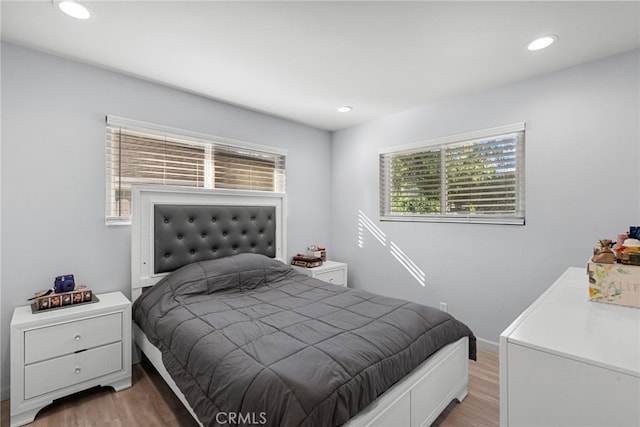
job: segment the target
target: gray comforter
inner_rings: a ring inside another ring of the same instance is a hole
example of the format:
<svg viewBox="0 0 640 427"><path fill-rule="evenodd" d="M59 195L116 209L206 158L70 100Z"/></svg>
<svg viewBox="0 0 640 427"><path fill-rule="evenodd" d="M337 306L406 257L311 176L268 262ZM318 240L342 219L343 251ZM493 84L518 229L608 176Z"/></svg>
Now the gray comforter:
<svg viewBox="0 0 640 427"><path fill-rule="evenodd" d="M475 338L466 326L442 311L413 303L329 284L298 273L285 264L260 255L244 254L220 259L190 264L170 274L136 300L133 307L134 319L152 343L161 350L165 366L205 426L255 424L274 426L335 426L343 424L440 348L465 336L470 336L470 358L475 359Z"/></svg>

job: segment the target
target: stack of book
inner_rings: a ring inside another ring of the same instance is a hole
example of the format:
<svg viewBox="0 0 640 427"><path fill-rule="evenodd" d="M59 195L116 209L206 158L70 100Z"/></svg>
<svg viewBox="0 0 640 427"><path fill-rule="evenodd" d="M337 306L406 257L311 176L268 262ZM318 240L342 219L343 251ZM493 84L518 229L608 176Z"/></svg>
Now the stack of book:
<svg viewBox="0 0 640 427"><path fill-rule="evenodd" d="M319 257L301 254L296 254L293 258L291 264L297 266L311 268L320 266L324 263L321 257Z"/></svg>

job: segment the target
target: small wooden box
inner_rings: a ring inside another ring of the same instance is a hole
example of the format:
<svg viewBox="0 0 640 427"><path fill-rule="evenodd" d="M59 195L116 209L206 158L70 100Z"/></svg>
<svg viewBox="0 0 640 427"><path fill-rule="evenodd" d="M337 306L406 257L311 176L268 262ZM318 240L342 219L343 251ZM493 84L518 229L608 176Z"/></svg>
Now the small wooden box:
<svg viewBox="0 0 640 427"><path fill-rule="evenodd" d="M590 262L588 263L589 289L590 300L599 302L626 306L640 308L640 266L620 264L605 264Z"/></svg>
<svg viewBox="0 0 640 427"><path fill-rule="evenodd" d="M46 296L36 298L32 305L32 311L40 311L84 303L93 302L94 297L91 290L83 286L79 286L73 291L61 293L53 293Z"/></svg>

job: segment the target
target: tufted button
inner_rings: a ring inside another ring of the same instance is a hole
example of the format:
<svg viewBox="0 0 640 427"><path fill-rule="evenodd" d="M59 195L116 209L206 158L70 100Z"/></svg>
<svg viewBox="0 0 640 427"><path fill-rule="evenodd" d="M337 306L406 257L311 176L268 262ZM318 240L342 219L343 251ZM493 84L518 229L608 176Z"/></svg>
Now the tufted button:
<svg viewBox="0 0 640 427"><path fill-rule="evenodd" d="M169 258L170 256L169 252L168 254L167 252L165 255L165 258Z"/></svg>
<svg viewBox="0 0 640 427"><path fill-rule="evenodd" d="M252 220L250 221L255 221L256 219L255 215L254 217L253 215L250 219Z"/></svg>
<svg viewBox="0 0 640 427"><path fill-rule="evenodd" d="M269 215L267 218L269 221L273 218Z"/></svg>
<svg viewBox="0 0 640 427"><path fill-rule="evenodd" d="M232 248L234 251L237 250L238 246L237 248L237 245L233 245Z"/></svg>
<svg viewBox="0 0 640 427"><path fill-rule="evenodd" d="M256 244L255 243L251 243L250 247L251 245L251 248L255 248L256 246Z"/></svg>
<svg viewBox="0 0 640 427"><path fill-rule="evenodd" d="M222 233L223 236L227 236L228 233L226 231Z"/></svg>
<svg viewBox="0 0 640 427"><path fill-rule="evenodd" d="M212 217L212 222L216 222L217 221L216 217Z"/></svg>
<svg viewBox="0 0 640 427"><path fill-rule="evenodd" d="M192 255L195 254L195 250L190 250L190 254Z"/></svg>
<svg viewBox="0 0 640 427"><path fill-rule="evenodd" d="M178 235L177 237L180 241L183 237L182 235Z"/></svg>
<svg viewBox="0 0 640 427"><path fill-rule="evenodd" d="M194 218L189 218L188 222L189 220L189 223L193 223L194 222Z"/></svg>
<svg viewBox="0 0 640 427"><path fill-rule="evenodd" d="M206 238L207 236L207 234L206 233L202 233L201 236L202 238Z"/></svg>
<svg viewBox="0 0 640 427"><path fill-rule="evenodd" d="M214 247L213 249L212 247L212 252L214 252L214 254L217 250L218 249Z"/></svg>
<svg viewBox="0 0 640 427"><path fill-rule="evenodd" d="M169 219L165 218L164 221L165 224L168 224L169 223Z"/></svg>
<svg viewBox="0 0 640 427"><path fill-rule="evenodd" d="M246 234L246 231L242 231L241 234L243 236L247 235Z"/></svg>
<svg viewBox="0 0 640 427"><path fill-rule="evenodd" d="M237 222L238 219L235 215L232 219L233 222Z"/></svg>

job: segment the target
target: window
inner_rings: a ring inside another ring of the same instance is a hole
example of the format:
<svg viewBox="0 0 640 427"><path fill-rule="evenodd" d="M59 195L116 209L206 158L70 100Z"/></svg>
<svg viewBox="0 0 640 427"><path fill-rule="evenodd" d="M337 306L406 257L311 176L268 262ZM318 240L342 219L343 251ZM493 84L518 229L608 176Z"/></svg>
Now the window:
<svg viewBox="0 0 640 427"><path fill-rule="evenodd" d="M134 184L251 190L256 191L285 192L285 152L268 147L225 139L108 116L106 130L106 223L129 223L131 214L131 189Z"/></svg>
<svg viewBox="0 0 640 427"><path fill-rule="evenodd" d="M414 144L395 147L379 151L380 191L380 208L381 220L457 222L512 224L524 224L524 122L506 126Z"/></svg>

